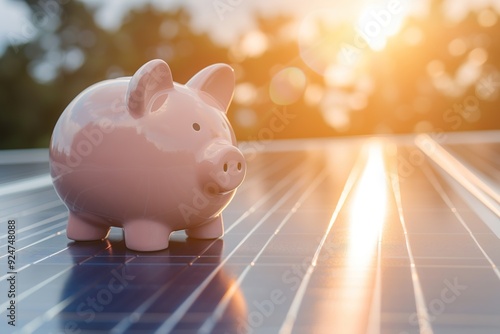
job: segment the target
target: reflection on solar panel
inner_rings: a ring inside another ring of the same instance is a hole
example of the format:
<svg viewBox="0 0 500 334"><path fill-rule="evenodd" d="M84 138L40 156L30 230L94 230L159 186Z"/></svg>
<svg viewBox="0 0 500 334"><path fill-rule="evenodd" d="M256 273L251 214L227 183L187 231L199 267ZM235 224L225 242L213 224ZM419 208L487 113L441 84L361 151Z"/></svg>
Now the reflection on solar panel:
<svg viewBox="0 0 500 334"><path fill-rule="evenodd" d="M267 143L263 149L250 157L247 178L224 214L226 234L223 239L203 241L187 239L183 231L173 233L169 250L150 253L133 252L125 248L121 230L113 229L108 241L75 243L65 237L66 209L56 195L47 176L46 151L0 152L0 286L1 332L72 333L88 332L117 333L399 333L500 333L500 207L499 198L500 164L500 131L480 133L450 134L436 138L428 135L381 138L326 139ZM8 219L16 220L16 327L9 326L6 311L10 304L7 261Z"/></svg>

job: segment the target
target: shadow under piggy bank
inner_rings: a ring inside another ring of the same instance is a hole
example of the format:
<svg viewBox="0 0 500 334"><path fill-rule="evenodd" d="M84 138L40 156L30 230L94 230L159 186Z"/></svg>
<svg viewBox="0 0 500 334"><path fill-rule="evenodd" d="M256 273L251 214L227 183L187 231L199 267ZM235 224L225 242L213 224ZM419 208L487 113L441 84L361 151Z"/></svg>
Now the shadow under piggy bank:
<svg viewBox="0 0 500 334"><path fill-rule="evenodd" d="M223 240L196 240L173 236L167 250L151 253L139 253L128 250L123 241L109 241L81 243L69 243L69 249L75 265L62 291L61 300L67 305L59 316L60 327L64 333L107 332L113 329L118 331L151 332L159 328L214 270L220 262L223 246ZM179 322L175 328L190 331L196 331L206 319L210 316L229 287L234 284L234 281L222 268L210 282ZM240 331L242 322L247 316L246 303L241 293L237 291L229 304L223 317L217 324L216 332L233 333Z"/></svg>

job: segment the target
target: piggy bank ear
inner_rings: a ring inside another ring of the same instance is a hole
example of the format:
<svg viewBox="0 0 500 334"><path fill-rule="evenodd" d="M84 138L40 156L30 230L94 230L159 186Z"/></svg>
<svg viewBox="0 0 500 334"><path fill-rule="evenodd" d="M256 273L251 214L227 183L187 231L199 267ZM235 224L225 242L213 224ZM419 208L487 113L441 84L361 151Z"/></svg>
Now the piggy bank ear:
<svg viewBox="0 0 500 334"><path fill-rule="evenodd" d="M158 59L150 61L145 64L134 74L130 80L126 96L126 104L130 113L135 119L143 116L148 109L162 96L165 101L166 95L165 89L166 90L173 87L173 81L170 69L165 61Z"/></svg>
<svg viewBox="0 0 500 334"><path fill-rule="evenodd" d="M187 86L205 93L211 96L215 101L217 105L222 111L226 112L232 99L235 86L235 81L234 70L229 65L223 64L215 64L205 68L199 72L188 81L186 85Z"/></svg>

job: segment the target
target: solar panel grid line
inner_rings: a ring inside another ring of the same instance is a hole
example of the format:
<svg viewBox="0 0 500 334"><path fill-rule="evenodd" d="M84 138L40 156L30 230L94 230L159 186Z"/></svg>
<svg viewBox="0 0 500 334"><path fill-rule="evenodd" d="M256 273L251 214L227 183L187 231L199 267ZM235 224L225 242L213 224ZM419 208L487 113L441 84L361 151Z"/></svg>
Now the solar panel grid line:
<svg viewBox="0 0 500 334"><path fill-rule="evenodd" d="M482 202L499 217L500 215L500 195L495 193L491 188L470 171L463 166L457 161L443 148L428 135L420 135L416 137L416 145L431 159L455 179L465 188Z"/></svg>
<svg viewBox="0 0 500 334"><path fill-rule="evenodd" d="M15 149L13 150L8 150L0 152L0 165L7 165L31 163L39 163L48 162L49 158L48 149Z"/></svg>
<svg viewBox="0 0 500 334"><path fill-rule="evenodd" d="M267 173L267 175L272 175L277 172L278 172L287 165L296 160L296 158L292 156L287 156L287 159L273 159L271 164L261 157L265 154L261 154L247 162L249 170L246 174L250 174L252 170L260 171L258 173ZM244 187L250 186L245 182L244 181L241 186Z"/></svg>
<svg viewBox="0 0 500 334"><path fill-rule="evenodd" d="M63 275L67 272L71 270L71 267L67 267L57 273L46 279L35 285L24 291L17 296L17 302L21 302L22 301L38 290L44 287L59 277ZM3 308L8 306L8 302L1 304L2 309Z"/></svg>
<svg viewBox="0 0 500 334"><path fill-rule="evenodd" d="M35 167L33 164L24 164L20 165L12 172L5 173L5 169L13 169L11 168L6 168L0 165L0 171L3 171L0 175L0 185L5 185L24 181L22 180L33 178L40 177L46 174L47 170L46 166ZM14 192L15 194L19 192Z"/></svg>
<svg viewBox="0 0 500 334"><path fill-rule="evenodd" d="M46 312L32 320L20 329L19 333L25 334L29 334L33 333L41 326L46 322L50 321L72 303L80 297L86 294L101 278L97 277L94 282L90 282L86 288L82 289L61 301L46 311ZM45 283L45 285L53 281L59 277L73 268L75 266L72 266L62 271L40 283L40 284ZM116 270L124 266L126 262L117 267ZM67 249L67 248L63 249L57 252L59 253ZM38 289L42 288L40 286Z"/></svg>
<svg viewBox="0 0 500 334"><path fill-rule="evenodd" d="M44 190L38 190L31 192L27 194L17 194L13 196L9 196L8 198L4 198L0 203L0 209L4 212L6 211L15 213L20 207L24 207L28 204L31 204L38 199L46 199L52 197L57 197L52 188Z"/></svg>
<svg viewBox="0 0 500 334"><path fill-rule="evenodd" d="M500 202L500 189L498 185L487 175L482 172L478 169L473 161L469 160L457 153L452 149L446 146L442 146L443 150L448 154L450 160L456 161L459 165L463 167L463 170L467 171L466 173L471 175L470 178L480 189L498 202ZM478 159L475 154L474 159ZM484 169L485 164L483 164Z"/></svg>
<svg viewBox="0 0 500 334"><path fill-rule="evenodd" d="M293 183L294 178L298 177L306 170L307 164L303 163L291 173L289 174L278 182L262 197L248 209L232 224L225 229L225 233L228 233L236 227L245 219L251 214L258 208L268 201L278 192Z"/></svg>
<svg viewBox="0 0 500 334"><path fill-rule="evenodd" d="M182 274L190 267L186 266L167 282L165 284L146 300L139 305L135 310L125 317L118 322L109 332L114 334L118 333L122 333L126 332L129 327L136 322L140 320L143 315L144 315L148 308L152 306L154 302L170 288L177 278ZM190 263L193 264L197 259Z"/></svg>
<svg viewBox="0 0 500 334"><path fill-rule="evenodd" d="M46 241L60 235L65 232L65 229L64 229L45 237L34 242L23 247L16 249L16 253L31 247ZM6 255L1 255L0 258L3 258L7 256L9 254L4 254Z"/></svg>
<svg viewBox="0 0 500 334"><path fill-rule="evenodd" d="M17 249L16 248L16 253L27 248L31 247L35 245L46 241L60 235L65 232L65 229L57 232L39 240L38 241L21 248ZM29 263L21 267L16 270L17 273L21 272L32 265L34 263ZM6 274L0 277L0 281L6 279L9 275L10 274ZM8 255L2 255L4 256L0 256L0 258L4 258ZM59 250L55 252L55 253L59 252Z"/></svg>
<svg viewBox="0 0 500 334"><path fill-rule="evenodd" d="M92 289L95 283L96 284L102 277L97 277L94 282L89 282L86 288L82 289L68 297L62 300L44 313L28 323L21 329L21 333L32 333L35 331L46 322L49 321L59 314L76 300L87 293ZM120 269L126 263L123 263L114 269ZM58 277L54 277L48 278L52 281ZM67 269L72 269L78 264L76 264ZM65 250L63 249L57 253L59 253Z"/></svg>
<svg viewBox="0 0 500 334"><path fill-rule="evenodd" d="M16 242L20 242L23 241L36 237L41 234L43 234L52 230L61 228L66 226L66 221L65 221L52 225L44 229L34 232L33 233L29 235L18 239L16 237ZM1 245L0 248L3 247L7 247L7 244L3 245ZM65 228L64 230L59 230L59 233L61 233L61 231L65 232Z"/></svg>
<svg viewBox="0 0 500 334"><path fill-rule="evenodd" d="M29 209L24 210L20 211L14 213L0 218L1 220L0 226L4 224L9 219L16 219L41 212L46 210L64 206L63 205L63 204L59 199L53 201L35 206Z"/></svg>
<svg viewBox="0 0 500 334"><path fill-rule="evenodd" d="M43 174L41 175L35 176L28 178L24 178L20 180L8 183L4 183L0 185L0 197L17 193L23 192L30 191L41 188L50 187L52 186L52 179L49 174Z"/></svg>
<svg viewBox="0 0 500 334"><path fill-rule="evenodd" d="M497 166L500 162L500 158L498 161L494 161L491 157L484 154L483 150L475 150L470 147L466 146L462 146L452 145L451 150L455 152L459 155L465 160L470 163L474 163L475 167L482 170L487 176L491 178L493 182L500 182L500 171ZM450 150L450 144L446 147Z"/></svg>
<svg viewBox="0 0 500 334"><path fill-rule="evenodd" d="M5 221L9 219L16 219L36 214L49 209L53 209L64 205L56 196L52 188L39 192L35 191L32 193L22 194L18 197L14 196L9 196L9 198L2 199L0 205L0 209L4 216L0 217L0 226L6 223ZM51 198L57 198L57 200L51 200ZM32 203L38 203L35 205ZM4 234L0 238L5 236Z"/></svg>
<svg viewBox="0 0 500 334"><path fill-rule="evenodd" d="M484 145L481 145L478 150L476 147L469 146L469 150L473 152L475 155L479 156L493 166L498 166L500 163L500 152L494 150L493 148L489 147L484 147ZM495 142L494 140L491 142Z"/></svg>
<svg viewBox="0 0 500 334"><path fill-rule="evenodd" d="M381 334L382 293L382 261L381 257L382 251L382 226L379 227L377 238L377 245L376 250L377 254L376 261L376 272L375 277L374 290L370 307L368 318L367 334ZM384 172L387 178L387 169L384 163ZM388 156L384 154L386 160ZM388 179L386 179L386 184L388 183Z"/></svg>
<svg viewBox="0 0 500 334"><path fill-rule="evenodd" d="M48 172L48 164L46 163L37 164L29 163L22 163L24 164L12 165L0 165L0 185L14 184L20 182L25 179L41 177ZM14 193L18 193L15 190Z"/></svg>
<svg viewBox="0 0 500 334"><path fill-rule="evenodd" d="M257 170L260 172L260 176L264 176L264 180L268 178L283 171L286 166L291 164L296 160L292 157L289 157L289 160L283 160L279 159L273 160L272 164L268 165L265 161L261 161L261 164L257 165L249 164L249 168ZM247 182L243 182L239 188L238 188L237 192L240 193L246 189L246 188L251 187L251 183ZM246 172L248 173L252 171Z"/></svg>
<svg viewBox="0 0 500 334"><path fill-rule="evenodd" d="M435 175L429 167L424 165L420 167L434 188L448 206L450 210L454 215L466 231L482 254L486 260L487 260L496 276L500 279L500 271L494 262L485 250L481 245L465 221L457 210L455 206L438 180Z"/></svg>
<svg viewBox="0 0 500 334"><path fill-rule="evenodd" d="M474 218L481 222L488 228L488 232L492 232L496 238L500 239L500 224L498 224L499 216L495 214L492 210L482 202L475 196L460 184L459 182L446 172L434 164L433 167L434 169L444 181L443 184L447 185L456 197L457 195L467 206L470 211L472 211L477 218Z"/></svg>
<svg viewBox="0 0 500 334"><path fill-rule="evenodd" d="M331 229L347 198L358 178L361 173L363 163L366 161L365 152L359 153L358 158L347 179L342 191L341 195L336 205L329 223L322 237L311 261L302 279L290 306L286 316L279 330L279 334L288 334L292 332L296 319L310 280L318 259L319 255Z"/></svg>
<svg viewBox="0 0 500 334"><path fill-rule="evenodd" d="M3 210L10 208L20 206L21 204L25 204L28 200L28 202L38 197L43 193L47 195L54 195L53 191L49 188L50 189L41 190L37 190L30 192L26 194L20 194L10 195L6 198L2 198L2 200L0 203L0 208Z"/></svg>
<svg viewBox="0 0 500 334"><path fill-rule="evenodd" d="M27 232L40 227L54 222L60 219L66 218L68 216L67 212L62 212L64 213L59 213L57 214L42 220L38 222L16 230L16 234L18 235L21 233ZM17 238L16 236L16 241L21 241L28 238L32 236L33 235L29 235L22 238ZM8 237L8 233L0 236L0 240ZM0 245L0 248L5 246L7 245Z"/></svg>
<svg viewBox="0 0 500 334"><path fill-rule="evenodd" d="M219 302L209 318L206 319L201 326L198 331L199 334L207 334L212 332L217 322L223 315L228 305L230 300L245 278L248 273L264 252L267 247L282 227L286 224L302 203L318 186L327 176L327 168L325 167L310 184L295 203L293 208L287 214L280 223L276 229L275 233L272 234L254 257L249 265L247 265L242 273L238 277L229 290L224 294L223 298Z"/></svg>
<svg viewBox="0 0 500 334"><path fill-rule="evenodd" d="M301 188L302 184L300 183L296 183L281 197L275 203L269 210L242 239L238 244L220 263L211 273L183 302L176 310L154 333L170 333L178 323L215 276L235 253L238 249L271 215L275 211L292 195Z"/></svg>
<svg viewBox="0 0 500 334"><path fill-rule="evenodd" d="M69 249L69 246L58 251L48 255L40 259L33 262L32 264L34 265L44 261L65 251Z"/></svg>
<svg viewBox="0 0 500 334"><path fill-rule="evenodd" d="M368 317L367 334L381 334L381 315L382 309L381 305L382 301L382 289L381 285L382 280L381 257L381 249L380 244L377 247L377 251L376 274L375 279L374 290L372 298L372 302L370 306L370 309Z"/></svg>
<svg viewBox="0 0 500 334"><path fill-rule="evenodd" d="M447 223L455 225L463 229L465 233L459 232L470 239L470 243L463 238L460 246L455 245L448 249L440 248L437 249L455 254L455 263L464 263L461 255L465 253L462 249L467 249L468 254L476 253L488 266L459 265L450 263L438 265L419 265L424 271L427 282L427 293L437 298L430 299L428 304L432 311L432 320L439 333L447 330L455 333L498 333L498 325L487 325L492 322L486 315L499 310L496 306L498 298L498 270L494 262L499 258L493 259L497 248L492 248L492 244L485 241L494 238L497 244L499 239L484 227L494 223L498 224L498 218L472 216L468 213L472 207L475 213L477 208L484 205L475 196L476 203L463 201L462 195L458 195L457 187L470 196L469 192L463 188L454 178L429 159L427 163L422 164L419 168L433 192L439 196L438 201L444 205L436 205L433 209L445 210L450 213L450 218ZM443 297L442 293L447 291L441 290L441 297L436 296L437 291L432 292L432 285L429 281L429 273L437 278L440 277L445 287L450 281L448 275L454 275L453 281L457 284L460 279L462 288L469 291L458 292L454 296L458 302L447 300ZM483 320L477 321L473 305L486 304L495 296L494 302L485 313ZM436 300L445 305L446 313L436 309ZM448 244L452 240L462 240L462 238L449 239L454 234L450 234L447 241L443 235L443 244ZM488 287L488 295L478 299L482 292L483 285ZM464 316L469 317L470 321L461 323L465 329L459 326L460 321ZM474 280L470 281L470 275L478 275ZM439 219L435 221L436 225L440 223ZM436 270L428 270L428 268L436 268Z"/></svg>
<svg viewBox="0 0 500 334"><path fill-rule="evenodd" d="M383 166L382 145L369 145L368 156L361 173L338 215L315 267L297 315L296 323L292 331L298 333L311 331L321 333L364 333L369 330L376 332L381 331L380 297L382 279L377 280L381 273L377 260L377 243L380 239L384 219L380 214L386 210L385 198L387 177ZM311 313L317 314L314 318Z"/></svg>
<svg viewBox="0 0 500 334"><path fill-rule="evenodd" d="M417 271L415 261L409 239L401 197L400 184L400 178L395 161L392 161L388 166L388 174L392 180L392 192L397 208L400 223L403 231L407 253L409 258L412 283L416 306L417 316L419 320L418 324L419 328L420 334L433 334L433 331L427 306L419 276Z"/></svg>

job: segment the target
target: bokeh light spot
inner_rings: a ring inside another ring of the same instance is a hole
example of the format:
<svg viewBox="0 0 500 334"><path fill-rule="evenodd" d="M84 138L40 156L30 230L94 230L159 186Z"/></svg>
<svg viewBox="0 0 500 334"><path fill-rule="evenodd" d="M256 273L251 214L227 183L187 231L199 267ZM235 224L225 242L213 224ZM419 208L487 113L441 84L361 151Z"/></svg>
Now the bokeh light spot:
<svg viewBox="0 0 500 334"><path fill-rule="evenodd" d="M441 61L437 60L432 60L434 61L429 62L427 66L427 70L428 74L432 77L437 77L443 74L444 74L444 65Z"/></svg>
<svg viewBox="0 0 500 334"><path fill-rule="evenodd" d="M323 9L314 11L305 17L302 21L299 29L298 40L300 50L300 54L303 60L311 69L320 74L323 75L328 67L335 62L342 47L341 45L351 43L352 38L350 39L343 38L343 40L339 40L339 29L341 25L346 20L340 16L338 12L331 9Z"/></svg>
<svg viewBox="0 0 500 334"><path fill-rule="evenodd" d="M448 50L451 56L460 56L464 54L467 50L467 46L463 39L459 38L454 38L448 45Z"/></svg>
<svg viewBox="0 0 500 334"><path fill-rule="evenodd" d="M240 44L240 49L243 54L249 57L258 57L266 51L268 47L268 39L266 35L260 31L255 30L246 34L243 38Z"/></svg>
<svg viewBox="0 0 500 334"><path fill-rule="evenodd" d="M234 101L239 104L247 106L252 104L255 103L255 99L257 98L257 91L254 85L250 83L246 82L244 83L238 84L235 88L234 97Z"/></svg>
<svg viewBox="0 0 500 334"><path fill-rule="evenodd" d="M474 65L479 66L485 63L488 57L488 54L486 50L482 48L474 48L469 54L469 59Z"/></svg>
<svg viewBox="0 0 500 334"><path fill-rule="evenodd" d="M257 122L257 116L254 110L249 108L241 108L236 111L235 116L235 121L242 127L247 128L255 126Z"/></svg>
<svg viewBox="0 0 500 334"><path fill-rule="evenodd" d="M327 124L328 124L338 132L345 132L349 130L351 125L349 114L349 112L345 109L337 107L331 107L327 108L324 108L322 113L325 120Z"/></svg>
<svg viewBox="0 0 500 334"><path fill-rule="evenodd" d="M80 68L83 64L85 60L85 55L83 51L79 48L74 47L70 49L65 53L64 58L63 66L66 70L70 71L74 71Z"/></svg>
<svg viewBox="0 0 500 334"><path fill-rule="evenodd" d="M288 105L297 101L302 95L305 89L307 78L301 69L294 67L289 67L282 70L275 75L274 76L271 81L269 94L271 99L275 104L282 105Z"/></svg>
<svg viewBox="0 0 500 334"><path fill-rule="evenodd" d="M353 110L362 110L366 108L368 104L368 100L366 95L363 93L359 92L355 92L351 94L350 93L348 100L348 106Z"/></svg>
<svg viewBox="0 0 500 334"><path fill-rule="evenodd" d="M160 26L160 34L163 38L167 39L171 39L178 35L179 31L179 27L178 23L173 20L166 19L168 20L163 21Z"/></svg>
<svg viewBox="0 0 500 334"><path fill-rule="evenodd" d="M498 17L496 13L490 9L485 9L481 11L480 11L477 17L478 22L481 26L486 27L490 27L494 26L497 22L498 21Z"/></svg>
<svg viewBox="0 0 500 334"><path fill-rule="evenodd" d="M353 84L355 80L355 72L353 68L349 66L345 65L335 64L336 65L331 65L326 69L325 76L325 81L328 86L335 87L339 86L344 87L348 86Z"/></svg>
<svg viewBox="0 0 500 334"><path fill-rule="evenodd" d="M317 106L320 102L323 97L324 93L324 90L322 86L317 84L309 84L304 93L304 97L305 103L309 105L310 106Z"/></svg>
<svg viewBox="0 0 500 334"><path fill-rule="evenodd" d="M410 27L404 31L402 36L404 41L407 45L414 46L418 45L423 41L424 37L423 33L421 29L417 27Z"/></svg>

